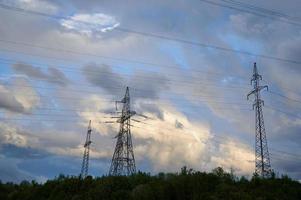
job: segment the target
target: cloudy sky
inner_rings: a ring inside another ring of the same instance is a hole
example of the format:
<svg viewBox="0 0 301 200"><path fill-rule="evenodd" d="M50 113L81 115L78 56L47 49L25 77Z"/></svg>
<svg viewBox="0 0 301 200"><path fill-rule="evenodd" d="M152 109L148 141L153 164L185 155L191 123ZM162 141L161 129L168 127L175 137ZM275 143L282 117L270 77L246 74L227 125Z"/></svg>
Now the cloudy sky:
<svg viewBox="0 0 301 200"><path fill-rule="evenodd" d="M135 117L143 123L133 122L132 133L137 169L151 173L179 171L183 165L202 171L209 171L218 166L228 169L233 168L236 174L250 176L254 172L255 115L252 109L253 99L247 100L245 95L253 89L250 83L253 65L255 61L263 78L262 85L269 85L269 91L262 91L262 97L265 101L264 116L272 167L279 174L287 174L297 180L301 180L301 89L301 16L300 12L301 4L300 0L271 0L267 1L245 0L245 4L229 0L183 0L149 1L143 0L109 1L90 1L70 0L66 1L12 0L1 0L0 5L0 180L18 182L24 179L42 182L59 174L79 175L80 171L85 136L89 120L92 120L92 146L90 172L93 176L107 175L116 142L114 138L118 131L118 124L105 124L115 112L115 102L123 97L126 86L130 86L131 108L139 113L148 116L147 120Z"/></svg>

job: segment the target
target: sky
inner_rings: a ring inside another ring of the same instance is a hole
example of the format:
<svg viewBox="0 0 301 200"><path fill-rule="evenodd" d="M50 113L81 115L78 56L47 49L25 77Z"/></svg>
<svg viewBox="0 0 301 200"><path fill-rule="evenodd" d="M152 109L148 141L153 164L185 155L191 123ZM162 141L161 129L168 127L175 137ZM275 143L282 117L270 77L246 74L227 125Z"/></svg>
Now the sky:
<svg viewBox="0 0 301 200"><path fill-rule="evenodd" d="M286 174L297 180L301 180L301 88L301 27L300 0L282 0L246 0L242 2L255 6L256 12L230 0L187 1L183 0L150 1L142 0L108 1L52 0L1 0L0 5L0 169L0 179L4 182L16 182L33 179L41 183L62 174L79 176L88 122L92 121L92 140L89 173L95 177L108 174L119 128L118 123L106 123L115 117L115 101L122 99L127 85L130 89L131 109L149 118L133 117L141 123L132 121L132 136L137 169L154 174L161 172L177 172L184 166L202 171L210 171L219 166L228 171L232 169L237 175L251 177L254 170L255 114L252 109L253 99L247 100L246 95L253 89L250 83L254 61L263 79L260 84L269 86L269 91L262 91L261 95L265 103L263 111L272 169L279 175Z"/></svg>

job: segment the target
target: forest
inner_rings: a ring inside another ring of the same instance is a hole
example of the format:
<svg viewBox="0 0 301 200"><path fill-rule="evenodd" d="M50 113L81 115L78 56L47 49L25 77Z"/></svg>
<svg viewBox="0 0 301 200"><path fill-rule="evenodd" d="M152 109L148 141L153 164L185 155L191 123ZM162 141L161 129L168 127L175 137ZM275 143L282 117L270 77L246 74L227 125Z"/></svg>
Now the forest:
<svg viewBox="0 0 301 200"><path fill-rule="evenodd" d="M218 167L209 173L196 171L183 167L179 173L160 173L153 175L148 173L140 172L130 176L105 176L93 178L89 176L84 179L80 177L60 175L53 180L49 180L42 184L35 182L24 181L18 184L10 183L0 183L0 200L29 200L33 199L38 200L79 200L83 199L88 200L100 199L113 200L124 200L128 199L135 200L189 200L208 199L212 200L223 199L229 199L233 200L238 199L249 200L253 199L272 200L301 199L301 184L285 175L278 177L274 176L264 179L255 175L251 178L239 177L231 173L225 172L222 168Z"/></svg>

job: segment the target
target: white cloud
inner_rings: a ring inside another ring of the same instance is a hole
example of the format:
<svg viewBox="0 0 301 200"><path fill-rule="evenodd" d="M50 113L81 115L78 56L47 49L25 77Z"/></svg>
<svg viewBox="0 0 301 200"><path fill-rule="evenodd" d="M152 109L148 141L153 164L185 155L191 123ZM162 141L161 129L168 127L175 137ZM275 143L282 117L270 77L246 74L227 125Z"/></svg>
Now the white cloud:
<svg viewBox="0 0 301 200"><path fill-rule="evenodd" d="M17 146L22 147L26 146L28 143L28 137L21 133L17 128L7 124L1 123L0 126L0 145L3 144L12 144Z"/></svg>
<svg viewBox="0 0 301 200"><path fill-rule="evenodd" d="M12 88L11 88L17 101L21 103L26 111L28 111L32 109L37 106L40 102L40 98L36 91L34 89L26 79L22 78L15 78L14 83Z"/></svg>
<svg viewBox="0 0 301 200"><path fill-rule="evenodd" d="M91 37L91 36L99 34L100 32L104 33L108 31L110 31L119 26L119 22L112 16L107 15L102 13L97 13L93 14L76 14L65 20L61 20L61 24L65 29L74 31L86 36Z"/></svg>
<svg viewBox="0 0 301 200"><path fill-rule="evenodd" d="M6 113L9 114L24 113L28 112L35 107L40 103L40 99L37 93L33 87L30 84L27 79L26 79L22 77L16 77L8 79L10 83L6 84L0 85L0 91L2 95L0 99L0 108L6 109L5 110L5 111L9 111L12 113Z"/></svg>
<svg viewBox="0 0 301 200"><path fill-rule="evenodd" d="M238 174L244 174L251 173L254 167L252 161L254 153L245 146L241 145L237 146L232 140L226 141L216 146L210 141L214 136L211 132L209 125L199 121L191 121L174 107L167 104L161 104L160 101L153 104L162 112L162 116L158 116L158 113L146 112L141 113L147 116L151 119L145 121L146 124L133 122L132 133L135 157L138 163L143 162L148 159L151 163L150 168L153 172L166 171L177 171L185 165L198 170L210 170L218 166L222 166L229 170L233 166L240 166L236 168ZM116 140L111 137L114 137L120 128L116 125L97 123L93 123L93 129L97 132L101 134L102 141L97 141L97 147L94 153L101 157L110 158L114 150ZM114 107L112 103L104 103L99 96L93 95L84 100L81 105L86 112L79 113L85 122L90 119L101 119L105 116L109 116L104 111L110 107ZM145 106L146 102L140 99L131 107L138 108ZM99 113L89 112L95 110L99 111ZM107 144L110 139L111 143Z"/></svg>
<svg viewBox="0 0 301 200"><path fill-rule="evenodd" d="M241 175L246 175L251 173L254 169L254 152L246 146L242 145L237 145L240 143L233 141L235 140L228 139L227 141L222 144L219 145L218 155L212 155L212 160L217 166L221 166L225 169L235 168L233 169L238 170L234 173Z"/></svg>

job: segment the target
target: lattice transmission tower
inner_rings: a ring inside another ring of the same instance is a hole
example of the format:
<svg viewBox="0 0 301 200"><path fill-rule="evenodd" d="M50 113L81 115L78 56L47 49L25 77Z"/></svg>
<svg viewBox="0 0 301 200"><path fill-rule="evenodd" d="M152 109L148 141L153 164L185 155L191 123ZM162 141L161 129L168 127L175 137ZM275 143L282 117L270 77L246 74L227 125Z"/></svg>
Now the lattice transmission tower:
<svg viewBox="0 0 301 200"><path fill-rule="evenodd" d="M84 146L85 150L84 148L83 160L82 163L81 172L80 176L83 178L86 178L88 176L89 164L89 160L90 146L92 142L91 141L91 134L92 130L91 127L91 121L90 119L87 132L86 136L86 140Z"/></svg>
<svg viewBox="0 0 301 200"><path fill-rule="evenodd" d="M268 91L268 87L267 85L263 86L260 85L260 79L261 81L263 76L259 75L256 63L254 63L253 71L253 75L251 80L251 84L253 84L254 88L247 96L248 100L250 95L254 95L255 99L253 105L253 110L255 110L255 173L262 177L266 178L271 176L271 171L272 173L270 162L267 140L265 130L263 115L262 107L264 106L264 102L261 98L260 96L260 92L261 90L266 88Z"/></svg>
<svg viewBox="0 0 301 200"><path fill-rule="evenodd" d="M124 98L120 101L116 101L116 110L117 108L117 104L119 103L123 104L121 115L116 122L120 123L120 129L118 135L116 136L117 140L117 141L110 168L109 175L116 176L123 176L123 175L127 176L132 174L136 172L135 159L134 157L132 141L131 136L131 117L135 115L136 113L135 111L131 111L130 108L130 98L129 89L127 86L126 91Z"/></svg>

